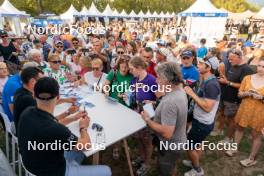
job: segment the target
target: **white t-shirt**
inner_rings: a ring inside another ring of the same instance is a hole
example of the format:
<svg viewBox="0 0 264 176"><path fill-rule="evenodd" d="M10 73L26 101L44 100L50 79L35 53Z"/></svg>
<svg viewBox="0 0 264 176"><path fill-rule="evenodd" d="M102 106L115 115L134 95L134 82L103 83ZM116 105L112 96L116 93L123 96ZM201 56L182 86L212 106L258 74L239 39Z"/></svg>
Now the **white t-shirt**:
<svg viewBox="0 0 264 176"><path fill-rule="evenodd" d="M98 78L94 77L93 72L87 72L86 74L85 72L84 78L86 83L89 87L93 87L97 85L100 86L101 86L105 83L107 75L108 74L103 73L101 77L100 79L100 77Z"/></svg>

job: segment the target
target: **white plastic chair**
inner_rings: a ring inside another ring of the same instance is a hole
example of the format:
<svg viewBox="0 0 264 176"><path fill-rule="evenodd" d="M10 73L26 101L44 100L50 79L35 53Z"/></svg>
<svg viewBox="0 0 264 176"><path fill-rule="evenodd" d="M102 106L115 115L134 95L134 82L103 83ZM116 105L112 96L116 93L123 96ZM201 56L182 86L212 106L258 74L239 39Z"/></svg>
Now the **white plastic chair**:
<svg viewBox="0 0 264 176"><path fill-rule="evenodd" d="M4 118L7 116L2 112L0 112L1 115L3 119L5 127L5 134L6 150L7 159L9 162L9 134L11 134L11 124L9 120L9 119Z"/></svg>
<svg viewBox="0 0 264 176"><path fill-rule="evenodd" d="M9 162L9 133L11 136L12 152L12 160L11 164L13 168L14 172L16 168L16 163L18 163L19 175L20 176L22 175L21 164L19 159L19 157L17 161L16 158L16 146L18 146L18 141L17 137L13 134L12 129L12 125L6 114L2 112L0 112L1 115L4 121L6 132L5 131L6 141L6 148L7 158Z"/></svg>

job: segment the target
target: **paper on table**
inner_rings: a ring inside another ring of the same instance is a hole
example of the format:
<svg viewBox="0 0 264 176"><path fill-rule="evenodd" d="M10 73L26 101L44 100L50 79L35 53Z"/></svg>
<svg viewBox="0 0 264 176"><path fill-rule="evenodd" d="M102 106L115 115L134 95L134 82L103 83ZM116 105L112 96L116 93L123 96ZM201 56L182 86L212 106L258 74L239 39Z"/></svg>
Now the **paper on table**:
<svg viewBox="0 0 264 176"><path fill-rule="evenodd" d="M145 104L143 107L144 111L146 111L148 113L150 117L154 117L155 113L153 106L151 103L147 103L149 104Z"/></svg>
<svg viewBox="0 0 264 176"><path fill-rule="evenodd" d="M56 116L57 116L67 111L72 105L71 103L64 103L60 104L55 106L57 107L55 107L53 115Z"/></svg>

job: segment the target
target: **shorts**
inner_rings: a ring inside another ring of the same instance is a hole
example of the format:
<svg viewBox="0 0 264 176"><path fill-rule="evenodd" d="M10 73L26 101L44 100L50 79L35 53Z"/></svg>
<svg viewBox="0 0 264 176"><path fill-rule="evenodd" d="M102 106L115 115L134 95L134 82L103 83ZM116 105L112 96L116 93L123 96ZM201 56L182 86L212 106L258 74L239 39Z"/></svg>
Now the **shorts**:
<svg viewBox="0 0 264 176"><path fill-rule="evenodd" d="M152 140L152 136L153 138L151 130L150 131L149 127L147 127L139 131L133 135L136 139L137 138L148 140Z"/></svg>
<svg viewBox="0 0 264 176"><path fill-rule="evenodd" d="M158 167L160 174L160 175L165 176L170 176L172 172L176 165L176 162L180 157L183 152L178 150L176 151L166 150L168 151L163 151L165 152L161 155L160 153L158 156Z"/></svg>
<svg viewBox="0 0 264 176"><path fill-rule="evenodd" d="M187 138L189 143L189 147L194 148L194 145L197 144L201 144L204 139L209 135L214 128L214 123L210 124L211 125L204 124L195 119L193 119L192 123L192 127L190 131L187 135Z"/></svg>
<svg viewBox="0 0 264 176"><path fill-rule="evenodd" d="M224 108L224 101L220 99L219 106L218 105L218 110L223 110Z"/></svg>
<svg viewBox="0 0 264 176"><path fill-rule="evenodd" d="M224 116L230 118L234 118L238 110L239 106L239 104L237 103L233 103L224 101Z"/></svg>

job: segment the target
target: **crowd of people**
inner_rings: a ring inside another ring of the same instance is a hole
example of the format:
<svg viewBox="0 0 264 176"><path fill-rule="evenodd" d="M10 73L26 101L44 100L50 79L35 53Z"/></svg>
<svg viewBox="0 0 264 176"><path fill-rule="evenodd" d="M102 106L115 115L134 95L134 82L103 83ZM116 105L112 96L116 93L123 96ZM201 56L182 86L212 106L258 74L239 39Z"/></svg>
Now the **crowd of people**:
<svg viewBox="0 0 264 176"><path fill-rule="evenodd" d="M165 142L177 144L188 142L187 160L182 160L183 165L191 169L183 175L188 176L200 176L205 174L200 163L203 150L201 144L210 135L224 135L224 139L218 143L227 144L240 143L245 129L250 128L252 132L252 141L251 151L248 157L239 162L245 167L254 166L257 162L257 158L264 132L264 26L260 26L258 33L253 41L225 36L222 40L216 41L215 47L208 47L204 38L200 42L200 46L196 46L188 41L188 37L184 35L179 36L177 31L169 30L174 23L167 23L166 28L158 29L148 23L144 23L140 26L127 27L124 22L109 24L105 34L96 35L92 34L82 36L68 32L64 34L51 36L47 34L25 33L25 38L11 36L4 30L0 31L1 42L0 47L2 58L0 65L0 85L1 101L4 112L14 124L14 133L18 136L19 149L25 168L36 175L111 175L111 166L96 165L90 166L80 164L84 158L83 153L77 148L78 144L86 144L92 142L87 129L90 124L90 116L76 105L77 97L65 98L60 97L59 87L69 82L75 87L86 84L91 89L117 100L121 104L141 114L142 118L148 126L132 136L137 142L138 157L131 162L136 169L136 174L141 176L146 175L151 168L151 162L154 149L158 148L158 167L161 176L174 175L177 167L175 162L181 159L184 152L184 148L164 150L160 149L160 143ZM57 151L29 151L27 147L28 141L45 142L53 142L60 139L64 143L73 143L75 147L68 151L61 150ZM67 111L55 117L53 114L55 106L65 102L73 104ZM75 136L65 125L75 121L79 121L80 137ZM152 104L155 110L154 118L142 107L147 104ZM119 145L115 144L113 148L113 159L119 159ZM231 157L238 153L239 147L235 150L225 150L226 154ZM156 87L145 92L144 86ZM131 84L135 89L130 92L126 91ZM158 89L161 87L168 87L171 89ZM121 85L122 91L116 88Z"/></svg>

